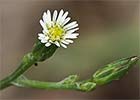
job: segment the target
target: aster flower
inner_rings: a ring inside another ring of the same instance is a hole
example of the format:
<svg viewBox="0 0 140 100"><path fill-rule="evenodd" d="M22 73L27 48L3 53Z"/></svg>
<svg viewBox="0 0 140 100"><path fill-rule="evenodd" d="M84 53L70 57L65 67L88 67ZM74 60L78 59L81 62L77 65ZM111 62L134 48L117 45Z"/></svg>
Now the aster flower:
<svg viewBox="0 0 140 100"><path fill-rule="evenodd" d="M60 10L59 14L57 10L54 11L52 15L51 14L50 10L46 10L48 11L46 13L45 11L42 18L44 18L40 20L40 23L43 29L42 33L40 33L38 34L38 38L41 42L45 44L46 47L48 47L52 44L54 44L59 47L61 47L61 46L65 48L67 48L67 45L71 43L73 43L73 41L72 39L78 38L76 37L80 34L74 32L80 29L76 27L78 27L77 21L75 21L68 23L69 22L71 18L70 17L66 17L68 16L68 12L64 12L63 10Z"/></svg>

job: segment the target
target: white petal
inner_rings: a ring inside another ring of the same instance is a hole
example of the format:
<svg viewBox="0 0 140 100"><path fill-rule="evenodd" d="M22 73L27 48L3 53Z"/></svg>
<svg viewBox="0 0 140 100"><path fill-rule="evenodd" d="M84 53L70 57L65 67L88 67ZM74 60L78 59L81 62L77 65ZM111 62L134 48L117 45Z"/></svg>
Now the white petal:
<svg viewBox="0 0 140 100"><path fill-rule="evenodd" d="M49 13L51 11L47 11L47 14L45 11L43 15L43 20L46 28L51 27L51 21L50 17L51 17Z"/></svg>
<svg viewBox="0 0 140 100"><path fill-rule="evenodd" d="M40 39L42 43L44 43L48 42L48 39L50 38L46 37L38 37L39 41Z"/></svg>
<svg viewBox="0 0 140 100"><path fill-rule="evenodd" d="M61 26L62 24L65 20L68 14L68 12L65 12L61 19L61 21L59 23Z"/></svg>
<svg viewBox="0 0 140 100"><path fill-rule="evenodd" d="M46 24L47 22L48 17L47 19L47 13L45 11L43 14L43 20Z"/></svg>
<svg viewBox="0 0 140 100"><path fill-rule="evenodd" d="M72 33L75 34L77 36L80 34L78 33Z"/></svg>
<svg viewBox="0 0 140 100"><path fill-rule="evenodd" d="M55 22L57 17L57 13L58 13L56 9L53 14L53 22Z"/></svg>
<svg viewBox="0 0 140 100"><path fill-rule="evenodd" d="M45 38L45 35L41 33L39 33L38 36L41 37Z"/></svg>
<svg viewBox="0 0 140 100"><path fill-rule="evenodd" d="M47 43L48 41L44 38L42 39L41 40L42 43Z"/></svg>
<svg viewBox="0 0 140 100"><path fill-rule="evenodd" d="M74 21L64 26L64 29L68 28L76 24L78 22Z"/></svg>
<svg viewBox="0 0 140 100"><path fill-rule="evenodd" d="M48 47L52 44L48 42L44 45L47 47Z"/></svg>
<svg viewBox="0 0 140 100"><path fill-rule="evenodd" d="M51 26L51 14L50 10L47 10L47 16L48 20L47 18L48 22L46 23L50 28Z"/></svg>
<svg viewBox="0 0 140 100"><path fill-rule="evenodd" d="M45 23L41 20L40 19L40 23L43 29L45 29L46 28Z"/></svg>
<svg viewBox="0 0 140 100"><path fill-rule="evenodd" d="M50 10L47 10L47 16L49 21L51 21L51 14Z"/></svg>
<svg viewBox="0 0 140 100"><path fill-rule="evenodd" d="M59 14L57 20L57 22L58 24L61 19L64 12L62 9Z"/></svg>
<svg viewBox="0 0 140 100"><path fill-rule="evenodd" d="M62 40L61 42L68 45L70 43L65 41L65 40Z"/></svg>
<svg viewBox="0 0 140 100"><path fill-rule="evenodd" d="M62 43L60 43L61 46L65 48L67 48L67 46Z"/></svg>
<svg viewBox="0 0 140 100"><path fill-rule="evenodd" d="M71 30L70 30L65 33L70 34L78 30L80 28L76 28Z"/></svg>
<svg viewBox="0 0 140 100"><path fill-rule="evenodd" d="M76 37L80 34L76 33L74 34L67 34L63 37L67 38L72 39L78 38Z"/></svg>
<svg viewBox="0 0 140 100"><path fill-rule="evenodd" d="M56 46L60 47L60 43L59 45L58 41L55 41Z"/></svg>
<svg viewBox="0 0 140 100"><path fill-rule="evenodd" d="M41 20L40 19L40 23L42 27L45 31L46 32L48 33L48 30L46 24Z"/></svg>
<svg viewBox="0 0 140 100"><path fill-rule="evenodd" d="M68 12L65 12L63 16L62 16L64 20L67 16L68 14Z"/></svg>
<svg viewBox="0 0 140 100"><path fill-rule="evenodd" d="M62 24L62 26L63 26L70 21L71 18L69 17L67 18L66 18Z"/></svg>
<svg viewBox="0 0 140 100"><path fill-rule="evenodd" d="M79 25L77 24L73 25L72 25L68 27L65 29L66 31L77 27Z"/></svg>
<svg viewBox="0 0 140 100"><path fill-rule="evenodd" d="M51 43L53 43L53 41L51 40L48 41Z"/></svg>
<svg viewBox="0 0 140 100"><path fill-rule="evenodd" d="M49 10L46 12L48 13L44 12L43 16L43 20L45 24L46 29L47 27L51 27L51 14Z"/></svg>
<svg viewBox="0 0 140 100"><path fill-rule="evenodd" d="M42 37L38 37L39 41L40 40L44 39Z"/></svg>
<svg viewBox="0 0 140 100"><path fill-rule="evenodd" d="M50 32L46 29L45 29L41 31L45 34L49 33Z"/></svg>
<svg viewBox="0 0 140 100"><path fill-rule="evenodd" d="M65 40L66 42L73 43L73 41L71 40Z"/></svg>

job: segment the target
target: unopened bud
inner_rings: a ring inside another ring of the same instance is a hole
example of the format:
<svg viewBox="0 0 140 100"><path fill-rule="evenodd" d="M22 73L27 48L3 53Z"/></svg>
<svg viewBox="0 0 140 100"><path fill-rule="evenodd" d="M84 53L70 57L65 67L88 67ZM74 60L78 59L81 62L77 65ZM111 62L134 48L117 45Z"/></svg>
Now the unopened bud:
<svg viewBox="0 0 140 100"><path fill-rule="evenodd" d="M132 56L134 57L119 59L121 60L114 61L114 62L109 64L102 68L98 70L97 71L93 76L93 80L98 84L96 85L101 85L112 82L113 80L117 80L119 79L126 74L131 67L137 62L139 58L136 56Z"/></svg>

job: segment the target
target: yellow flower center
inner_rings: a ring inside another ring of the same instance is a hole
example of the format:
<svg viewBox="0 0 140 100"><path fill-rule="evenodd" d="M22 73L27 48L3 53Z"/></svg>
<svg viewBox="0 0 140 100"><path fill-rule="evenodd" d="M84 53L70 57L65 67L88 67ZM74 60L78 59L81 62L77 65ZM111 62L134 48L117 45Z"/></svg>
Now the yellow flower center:
<svg viewBox="0 0 140 100"><path fill-rule="evenodd" d="M62 38L64 33L64 29L60 26L59 25L56 25L52 26L50 29L49 27L49 32L48 37L49 35L50 40L55 41L60 41Z"/></svg>

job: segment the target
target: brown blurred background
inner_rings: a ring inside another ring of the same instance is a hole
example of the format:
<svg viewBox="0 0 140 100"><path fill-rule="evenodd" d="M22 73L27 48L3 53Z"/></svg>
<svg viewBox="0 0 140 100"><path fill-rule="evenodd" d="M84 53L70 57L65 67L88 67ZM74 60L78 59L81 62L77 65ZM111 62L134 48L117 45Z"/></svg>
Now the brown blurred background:
<svg viewBox="0 0 140 100"><path fill-rule="evenodd" d="M49 9L52 11L55 9L59 10L64 9L65 11L69 11L72 20L77 20L79 24L80 29L79 31L80 35L78 39L74 41L76 43L69 45L68 49L59 49L52 58L42 63L39 63L39 66L33 66L30 70L26 72L26 76L32 79L40 80L45 81L58 81L71 74L76 74L80 76L80 79L86 79L92 75L98 68L108 63L123 57L127 57L135 55L140 55L140 36L139 25L140 27L139 18L139 13L140 1L138 0L86 0L0 0L0 79L1 79L8 75L16 69L23 55L30 51L32 46L37 38L37 33L41 31L41 27L39 21L42 16L43 12ZM136 67L130 70L128 74L120 80L105 86L99 87L94 91L92 92L85 93L77 91L55 90L44 90L24 88L11 87L4 90L0 92L0 100L20 100L24 99L53 100L62 100L73 99L77 100L100 99L140 99L140 89L139 85L140 77L140 70L140 63L137 63Z"/></svg>

